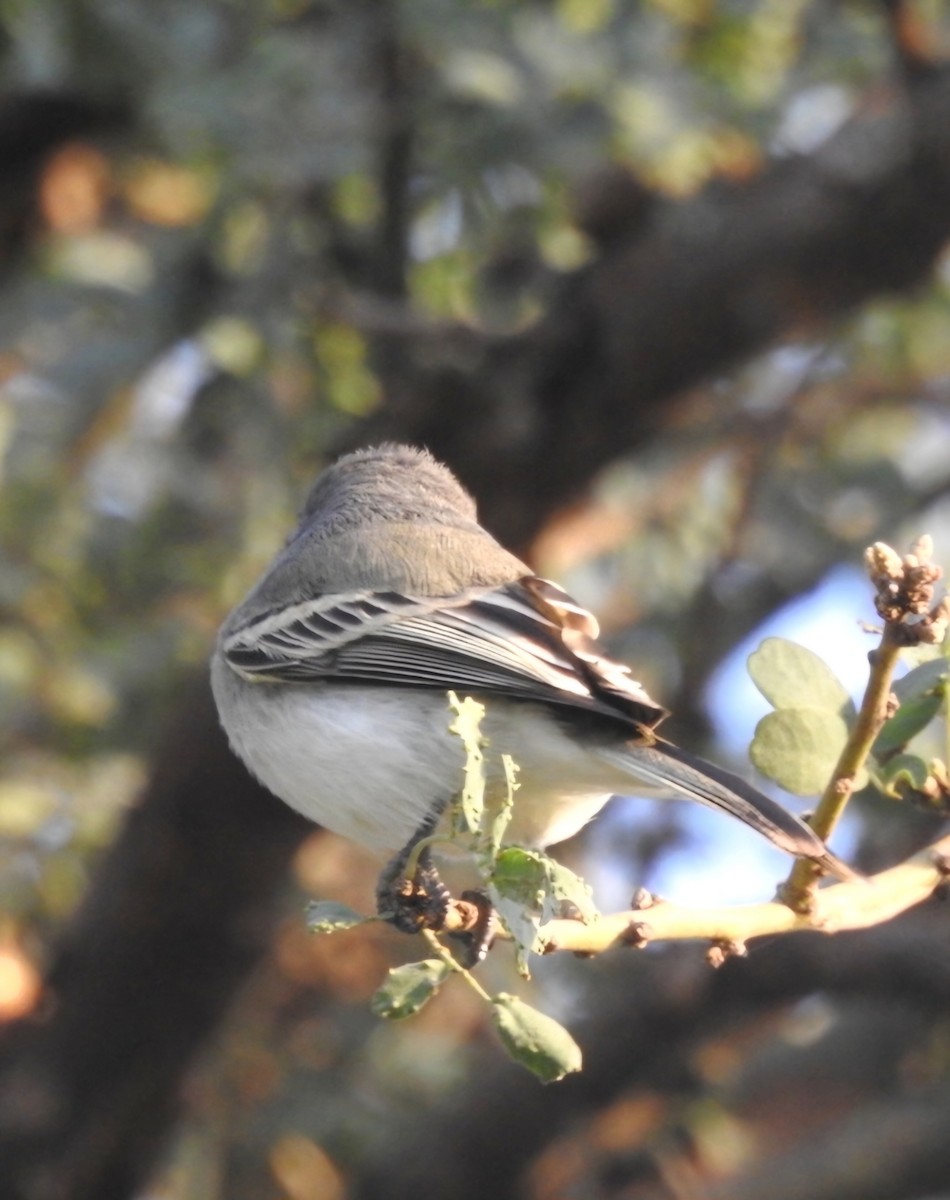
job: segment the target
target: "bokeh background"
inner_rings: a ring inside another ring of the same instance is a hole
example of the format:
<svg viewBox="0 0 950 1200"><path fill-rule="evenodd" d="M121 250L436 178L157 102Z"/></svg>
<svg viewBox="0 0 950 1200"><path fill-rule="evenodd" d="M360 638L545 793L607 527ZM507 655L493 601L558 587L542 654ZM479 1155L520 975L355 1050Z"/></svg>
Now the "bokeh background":
<svg viewBox="0 0 950 1200"><path fill-rule="evenodd" d="M950 1195L950 1047L947 913L938 902L863 934L777 938L712 973L700 945L541 963L526 996L570 1025L586 1054L586 1073L545 1089L502 1056L472 995L450 986L414 1021L383 1026L367 1006L386 969L419 949L378 927L317 939L304 930L305 899L325 895L371 910L376 864L354 847L310 829L261 791L226 750L209 700L205 664L218 622L279 545L314 472L340 450L390 437L427 445L470 485L493 532L600 614L608 644L675 713L667 728L681 742L749 772L744 752L763 705L745 677L744 658L766 631L798 637L827 658L855 693L863 686L870 599L858 569L862 548L879 537L902 546L924 530L950 556L950 69L950 18L939 0L9 0L0 6L0 1034L0 1194L7 1200L335 1200L346 1197L902 1200ZM767 899L787 864L723 817L624 799L562 853L617 908L642 884L691 903ZM864 793L838 846L868 870L896 862L935 835L940 818ZM503 949L484 966L493 989L515 987Z"/></svg>

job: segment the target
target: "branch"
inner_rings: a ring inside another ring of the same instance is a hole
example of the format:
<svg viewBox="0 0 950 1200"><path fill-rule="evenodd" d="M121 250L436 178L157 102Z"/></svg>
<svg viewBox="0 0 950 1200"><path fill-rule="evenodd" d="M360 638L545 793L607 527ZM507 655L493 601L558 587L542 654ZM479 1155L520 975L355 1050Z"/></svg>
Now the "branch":
<svg viewBox="0 0 950 1200"><path fill-rule="evenodd" d="M420 1195L452 1196L454 1200L515 1200L524 1196L532 1162L555 1138L568 1134L560 1153L576 1148L578 1130L588 1146L598 1127L591 1118L619 1098L650 1094L671 1099L674 1116L704 1088L696 1078L697 1049L742 1024L761 1033L780 1011L819 991L845 1017L835 1036L849 1046L846 1014L858 1009L897 1006L923 1043L950 1005L950 957L947 952L947 921L941 905L930 903L891 923L829 939L815 934L766 940L750 957L731 961L723 971L706 971L692 954L610 954L573 977L579 990L573 1006L579 1015L570 1028L584 1048L585 1069L567 1084L541 1090L525 1072L487 1052L479 1055L470 1079L438 1105L416 1110L405 1124L389 1130L384 1145L370 1157L356 1186L359 1200L417 1200ZM779 1200L816 1200L818 1195L844 1200L845 1191L817 1192L813 1159L848 1141L853 1155L862 1153L841 1123L828 1120L823 1131L814 1128L787 1150L789 1169L797 1158L803 1183L798 1192L776 1185L774 1196L763 1168L758 1194L745 1180L723 1182L715 1200ZM944 1179L950 1166L950 1141L944 1124L928 1121L920 1139L932 1133L932 1158L939 1159ZM616 1177L628 1182L627 1168L648 1140L629 1132L618 1152ZM815 1089L828 1082L833 1099L842 1096L841 1082L831 1061L820 1079L809 1076ZM923 1145L909 1128L900 1149L903 1167L910 1171L911 1150ZM589 1162L604 1180L612 1160L599 1156ZM864 1109L854 1119L874 1127L873 1110ZM577 1195L591 1194L597 1189L574 1182ZM858 1189L849 1199L872 1200ZM867 1182L859 1158L854 1172ZM689 1200L709 1200L704 1191ZM651 1200L659 1194L644 1184ZM891 1086L886 1101L896 1100ZM572 1185L561 1182L561 1195Z"/></svg>
<svg viewBox="0 0 950 1200"><path fill-rule="evenodd" d="M588 924L573 920L554 920L542 926L540 933L548 953L559 951L599 953L618 943L639 946L658 940L701 940L741 944L750 938L807 929L827 933L866 928L891 919L931 897L946 881L950 839L948 835L904 862L865 880L832 884L819 891L809 912L797 912L782 902L715 908L698 908L660 901L647 907L604 916Z"/></svg>
<svg viewBox="0 0 950 1200"><path fill-rule="evenodd" d="M871 670L861 706L828 784L809 820L811 826L822 840L827 841L836 827L853 792L855 781L870 753L874 742L887 717L891 682L903 643L900 639L898 626L887 624L884 630L879 647L869 655ZM798 859L787 882L781 890L784 899L793 910L805 910L811 904L814 888L821 874L821 866L810 860Z"/></svg>
<svg viewBox="0 0 950 1200"><path fill-rule="evenodd" d="M668 416L673 395L794 332L817 334L873 296L910 289L925 279L950 233L950 71L941 71L867 107L813 154L776 161L746 187L715 186L688 202L668 205L646 228L611 243L600 259L563 280L544 318L534 328L514 338L436 352L430 341L418 348L412 394L378 412L353 431L347 446L398 437L420 442L451 464L482 502L483 517L517 549L526 550L549 512L581 495L593 473L648 439ZM532 483L527 504L523 483L527 477Z"/></svg>
<svg viewBox="0 0 950 1200"><path fill-rule="evenodd" d="M377 100L378 141L376 170L382 205L375 238L374 281L380 293L388 297L405 297L407 275L410 182L414 134L412 115L412 74L407 60L408 52L400 38L398 6L391 0L367 0L370 65L378 93Z"/></svg>
<svg viewBox="0 0 950 1200"><path fill-rule="evenodd" d="M876 590L875 606L884 623L880 645L870 656L871 669L863 700L839 759L809 824L822 839L827 841L841 817L853 791L855 779L869 757L876 738L888 716L891 680L902 648L923 643L938 644L943 641L947 628L948 610L946 597L932 610L935 584L943 574L940 568L932 564L932 540L925 536L917 540L911 553L902 558L888 545L877 542L865 552L865 566ZM799 859L780 893L784 902L797 911L804 911L812 904L821 869L815 861Z"/></svg>

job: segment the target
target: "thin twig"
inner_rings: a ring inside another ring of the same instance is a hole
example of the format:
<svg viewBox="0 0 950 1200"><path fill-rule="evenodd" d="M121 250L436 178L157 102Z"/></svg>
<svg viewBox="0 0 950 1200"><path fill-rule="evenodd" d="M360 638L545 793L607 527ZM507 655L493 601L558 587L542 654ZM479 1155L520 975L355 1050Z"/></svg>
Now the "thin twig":
<svg viewBox="0 0 950 1200"><path fill-rule="evenodd" d="M828 784L808 822L822 840L827 841L836 827L852 794L856 777L866 761L875 740L887 717L891 680L900 654L901 644L897 627L886 625L878 648L869 655L871 670L861 706ZM799 859L795 864L787 881L779 891L784 902L797 912L803 911L812 903L814 889L821 873L820 867L810 859Z"/></svg>
<svg viewBox="0 0 950 1200"><path fill-rule="evenodd" d="M470 971L461 965L441 942L433 931L426 929L420 931L432 950L453 973L460 975L471 988L487 1003L492 1003L492 998Z"/></svg>
<svg viewBox="0 0 950 1200"><path fill-rule="evenodd" d="M855 779L870 754L876 736L887 718L890 683L901 649L920 644L939 645L944 639L950 619L950 604L946 596L933 608L935 586L942 576L941 568L932 563L933 544L929 535L922 535L903 557L885 543L876 542L865 551L864 564L875 590L874 605L884 624L880 647L870 655L871 671L862 704L832 776L810 822L816 833L826 841L835 827L853 791ZM806 911L813 905L820 868L810 860L798 861L779 895L796 912Z"/></svg>

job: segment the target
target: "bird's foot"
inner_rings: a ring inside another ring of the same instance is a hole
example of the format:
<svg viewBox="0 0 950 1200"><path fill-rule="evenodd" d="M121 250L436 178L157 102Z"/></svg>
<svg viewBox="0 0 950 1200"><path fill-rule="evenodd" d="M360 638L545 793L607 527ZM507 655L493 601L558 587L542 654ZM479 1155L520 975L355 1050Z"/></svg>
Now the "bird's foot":
<svg viewBox="0 0 950 1200"><path fill-rule="evenodd" d="M405 873L407 855L401 853L385 869L377 887L378 914L402 932L413 934L426 929L439 932L444 929L452 901L451 893L443 883L427 849L419 854L416 866L411 876Z"/></svg>
<svg viewBox="0 0 950 1200"><path fill-rule="evenodd" d="M415 867L411 875L406 873L417 839L413 839L384 869L377 887L377 910L380 916L402 932L413 934L426 930L447 934L461 943L460 964L467 968L473 967L483 960L493 940L495 928L494 912L486 894L478 890L466 890L456 900L443 882L432 860L427 846L415 858Z"/></svg>
<svg viewBox="0 0 950 1200"><path fill-rule="evenodd" d="M439 931L443 928L451 899L450 893L443 883L433 862L430 847L427 843L437 824L439 814L435 812L426 818L406 844L387 864L379 878L376 891L378 915L391 923L402 932L417 933L424 929Z"/></svg>

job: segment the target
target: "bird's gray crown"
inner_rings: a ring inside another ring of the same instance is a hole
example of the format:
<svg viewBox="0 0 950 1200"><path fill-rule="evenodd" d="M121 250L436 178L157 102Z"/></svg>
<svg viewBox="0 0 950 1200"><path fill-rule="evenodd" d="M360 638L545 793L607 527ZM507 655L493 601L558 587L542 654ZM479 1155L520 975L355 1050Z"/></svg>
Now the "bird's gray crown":
<svg viewBox="0 0 950 1200"><path fill-rule="evenodd" d="M450 524L468 524L477 521L475 502L450 471L425 450L398 444L385 444L347 454L320 474L310 492L300 516L300 528L327 525L339 529L381 520L403 522L423 518L430 522Z"/></svg>

